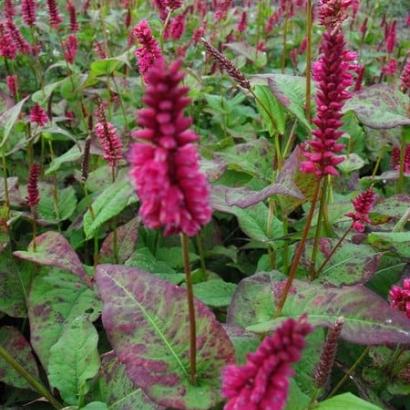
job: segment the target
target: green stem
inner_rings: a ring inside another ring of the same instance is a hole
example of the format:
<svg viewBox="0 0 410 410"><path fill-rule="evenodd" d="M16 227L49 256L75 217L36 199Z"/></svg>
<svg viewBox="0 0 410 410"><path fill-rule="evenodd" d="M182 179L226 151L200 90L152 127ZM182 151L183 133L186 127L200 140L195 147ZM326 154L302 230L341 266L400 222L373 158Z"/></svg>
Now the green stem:
<svg viewBox="0 0 410 410"><path fill-rule="evenodd" d="M37 380L24 368L12 357L4 347L0 345L0 357L8 364L22 377L43 397L56 409L62 409L63 405L57 401L43 384Z"/></svg>
<svg viewBox="0 0 410 410"><path fill-rule="evenodd" d="M117 220L115 216L113 223L114 224L113 237L113 248L114 262L118 264L119 262L119 258L118 241L117 224ZM115 166L116 165L112 166L112 181L114 185L116 178L116 170Z"/></svg>
<svg viewBox="0 0 410 410"><path fill-rule="evenodd" d="M329 398L330 398L336 394L337 392L344 384L353 373L356 369L366 357L370 350L370 346L367 346L359 357L352 366L346 373L343 377L331 392L328 397Z"/></svg>
<svg viewBox="0 0 410 410"><path fill-rule="evenodd" d="M312 66L312 32L313 28L312 7L312 0L307 0L306 9L307 20L307 24L306 31L307 29L307 34L306 67L306 116L309 123L310 123L312 119L311 112L311 88Z"/></svg>
<svg viewBox="0 0 410 410"><path fill-rule="evenodd" d="M189 239L185 234L181 234L181 243L185 274L186 276L186 285L188 308L189 319L190 337L189 335L190 341L189 357L190 365L190 380L191 384L196 385L196 354L197 356L196 347L196 322L193 290L192 277L189 256Z"/></svg>
<svg viewBox="0 0 410 410"><path fill-rule="evenodd" d="M310 276L311 280L313 280L317 277L316 270L316 264L321 234L323 217L326 201L327 187L328 183L326 178L323 183L323 187L321 191L320 202L319 210L317 218L317 224L315 234L311 259L311 263Z"/></svg>
<svg viewBox="0 0 410 410"><path fill-rule="evenodd" d="M316 405L317 399L319 395L321 389L315 388L311 396L311 398L309 403L306 409L306 410L310 410L314 408Z"/></svg>
<svg viewBox="0 0 410 410"><path fill-rule="evenodd" d="M314 279L318 277L324 268L334 255L335 254L337 250L346 238L347 236L350 232L352 228L351 225L349 228L339 240L332 250L331 252L322 263L316 272L315 278L312 279Z"/></svg>
<svg viewBox="0 0 410 410"><path fill-rule="evenodd" d="M397 184L397 193L402 193L404 192L405 182L405 162L406 146L406 142L404 136L404 130L403 133L401 140L400 147L400 163L399 178Z"/></svg>
<svg viewBox="0 0 410 410"><path fill-rule="evenodd" d="M279 301L277 307L276 315L279 317L285 304L292 285L297 273L297 269L299 265L306 243L309 232L312 222L316 206L318 201L322 183L320 178L316 183L315 191L305 225L302 237L297 247L296 251L290 270L286 284Z"/></svg>
<svg viewBox="0 0 410 410"><path fill-rule="evenodd" d="M4 151L2 151L2 166L3 170L4 190L5 199L6 213L6 217L8 221L10 214L10 199L8 185L7 168L7 164L6 157Z"/></svg>
<svg viewBox="0 0 410 410"><path fill-rule="evenodd" d="M271 236L275 207L274 199L270 198L269 201L268 217L267 224L267 232L269 239ZM275 251L271 245L272 244L268 244L268 254L271 266L273 270L276 268L276 264Z"/></svg>

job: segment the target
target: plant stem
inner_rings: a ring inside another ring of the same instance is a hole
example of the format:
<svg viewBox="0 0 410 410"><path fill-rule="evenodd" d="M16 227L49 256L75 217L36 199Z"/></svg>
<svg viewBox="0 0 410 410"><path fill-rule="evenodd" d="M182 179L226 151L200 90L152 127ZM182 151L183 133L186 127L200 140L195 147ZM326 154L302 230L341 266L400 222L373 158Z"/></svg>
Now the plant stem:
<svg viewBox="0 0 410 410"><path fill-rule="evenodd" d="M31 207L32 223L32 230L33 242L32 240L33 247L33 251L36 252L36 244L37 228L37 215L35 207Z"/></svg>
<svg viewBox="0 0 410 410"><path fill-rule="evenodd" d="M12 357L4 347L0 345L0 357L7 363L22 377L43 397L46 398L49 403L56 409L62 409L63 405L59 403L42 383L37 380L24 368Z"/></svg>
<svg viewBox="0 0 410 410"><path fill-rule="evenodd" d="M401 138L400 149L400 163L399 178L397 184L397 193L402 193L404 192L405 180L405 162L406 146L406 142L404 136L404 130Z"/></svg>
<svg viewBox="0 0 410 410"><path fill-rule="evenodd" d="M319 268L316 272L315 278L312 279L314 279L318 277L324 268L336 252L337 250L346 238L347 236L350 232L352 228L351 225L349 228L339 240L332 250L331 252L322 263Z"/></svg>
<svg viewBox="0 0 410 410"><path fill-rule="evenodd" d="M189 254L189 239L185 234L181 234L181 243L184 266L185 273L186 277L186 283L187 297L189 318L190 336L190 347L189 351L190 367L190 380L191 384L196 385L196 324L195 311L193 290L192 277L190 265Z"/></svg>
<svg viewBox="0 0 410 410"><path fill-rule="evenodd" d="M315 388L311 396L310 402L309 403L306 409L306 410L310 410L314 408L316 404L317 399L319 395L320 389L316 388Z"/></svg>
<svg viewBox="0 0 410 410"><path fill-rule="evenodd" d="M113 235L113 248L114 262L118 264L119 262L118 240L117 227L117 218L115 217L113 222L114 226ZM115 166L116 165L112 166L112 181L114 185L116 178L116 171Z"/></svg>
<svg viewBox="0 0 410 410"><path fill-rule="evenodd" d="M9 219L10 211L10 200L8 186L7 168L7 164L6 157L4 151L2 151L2 164L3 172L4 186L5 204L7 209L6 210L6 216L7 220Z"/></svg>
<svg viewBox="0 0 410 410"><path fill-rule="evenodd" d="M323 184L320 197L320 203L319 210L317 218L317 223L312 253L311 260L310 278L313 280L317 277L316 270L316 264L319 245L322 227L322 223L324 216L324 211L326 203L328 181L325 177Z"/></svg>
<svg viewBox="0 0 410 410"><path fill-rule="evenodd" d="M312 7L312 0L307 0L306 8L307 22L307 28L306 26L307 34L306 67L306 116L309 123L310 123L312 119L311 112L311 88L312 66L312 32L313 28Z"/></svg>
<svg viewBox="0 0 410 410"><path fill-rule="evenodd" d="M349 370L346 373L343 377L331 392L328 397L329 398L330 398L336 394L338 390L342 387L347 380L353 373L355 370L361 363L365 358L369 352L370 350L370 346L367 346L359 357Z"/></svg>
<svg viewBox="0 0 410 410"><path fill-rule="evenodd" d="M268 216L267 225L267 232L268 238L270 238L272 230L275 207L275 204L273 198L270 198L268 202L269 202ZM275 252L273 248L269 243L268 246L268 254L272 270L273 268L273 271L276 267Z"/></svg>
<svg viewBox="0 0 410 410"><path fill-rule="evenodd" d="M277 310L276 314L278 317L281 313L287 299L290 290L294 280L296 276L298 266L305 248L306 242L312 222L316 206L318 201L322 183L322 179L320 179L316 182L316 186L310 209L307 218L301 240L298 245L296 251L290 270L288 278L277 306Z"/></svg>

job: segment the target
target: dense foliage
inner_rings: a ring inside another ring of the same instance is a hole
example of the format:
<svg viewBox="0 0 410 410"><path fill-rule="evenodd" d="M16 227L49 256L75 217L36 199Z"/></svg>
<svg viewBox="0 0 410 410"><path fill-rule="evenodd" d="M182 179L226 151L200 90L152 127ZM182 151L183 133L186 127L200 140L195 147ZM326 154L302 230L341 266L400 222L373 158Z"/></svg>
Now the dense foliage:
<svg viewBox="0 0 410 410"><path fill-rule="evenodd" d="M410 410L410 5L408 0L100 0L1 0L0 29L0 409L181 410L347 410Z"/></svg>

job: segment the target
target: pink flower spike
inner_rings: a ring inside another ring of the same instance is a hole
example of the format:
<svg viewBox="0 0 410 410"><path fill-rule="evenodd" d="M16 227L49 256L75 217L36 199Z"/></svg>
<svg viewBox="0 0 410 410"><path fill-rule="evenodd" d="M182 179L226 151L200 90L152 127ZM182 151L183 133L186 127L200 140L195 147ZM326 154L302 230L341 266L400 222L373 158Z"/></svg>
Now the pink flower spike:
<svg viewBox="0 0 410 410"><path fill-rule="evenodd" d="M36 0L22 0L21 7L21 11L23 19L23 20L27 26L32 27L35 25L36 19L37 4Z"/></svg>
<svg viewBox="0 0 410 410"><path fill-rule="evenodd" d="M400 170L401 151L399 147L395 146L397 147L393 147L392 154L392 164L394 169L396 170ZM406 174L410 174L410 144L409 144L405 146L404 159L404 173Z"/></svg>
<svg viewBox="0 0 410 410"><path fill-rule="evenodd" d="M360 233L364 232L366 224L370 224L369 214L372 210L374 206L376 199L376 195L372 188L370 188L358 196L352 201L354 208L354 212L350 212L345 215L352 219L352 228L356 231Z"/></svg>
<svg viewBox="0 0 410 410"><path fill-rule="evenodd" d="M48 123L49 119L47 114L43 108L38 104L35 104L32 108L30 112L30 122L39 126L42 127Z"/></svg>
<svg viewBox="0 0 410 410"><path fill-rule="evenodd" d="M28 182L27 187L27 196L26 200L28 205L32 208L36 206L39 202L40 201L40 197L38 185L38 178L39 180L41 170L40 165L34 163L31 167L30 169Z"/></svg>
<svg viewBox="0 0 410 410"><path fill-rule="evenodd" d="M123 157L122 150L123 148L120 136L119 136L117 131L113 124L107 121L105 114L104 109L102 104L99 105L98 112L99 122L95 126L95 133L103 149L104 153L104 159L108 162L111 167L115 167L118 163Z"/></svg>
<svg viewBox="0 0 410 410"><path fill-rule="evenodd" d="M390 59L382 68L382 72L387 76L391 76L395 75L398 69L398 64L397 60L393 59Z"/></svg>
<svg viewBox="0 0 410 410"><path fill-rule="evenodd" d="M6 78L6 83L9 90L11 96L15 98L16 98L17 94L17 76L15 75L8 75Z"/></svg>
<svg viewBox="0 0 410 410"><path fill-rule="evenodd" d="M78 47L78 43L77 38L75 34L70 34L67 39L64 42L63 40L64 56L65 60L70 64L74 64L76 58Z"/></svg>
<svg viewBox="0 0 410 410"><path fill-rule="evenodd" d="M389 297L391 306L396 309L405 313L410 320L410 278L408 278L403 281L403 287L397 286L393 286L389 293Z"/></svg>
<svg viewBox="0 0 410 410"><path fill-rule="evenodd" d="M14 43L18 51L19 51L24 54L29 54L31 51L31 47L30 45L24 37L19 29L14 23L12 20L7 20L6 23L6 28L8 32L10 37Z"/></svg>
<svg viewBox="0 0 410 410"><path fill-rule="evenodd" d="M0 56L3 57L13 60L16 58L17 51L17 47L9 31L5 25L6 24L4 24L0 22Z"/></svg>
<svg viewBox="0 0 410 410"><path fill-rule="evenodd" d="M181 14L172 19L171 20L168 25L165 32L165 39L168 39L179 40L182 36L185 31L185 14Z"/></svg>
<svg viewBox="0 0 410 410"><path fill-rule="evenodd" d="M182 63L178 61L168 67L163 63L154 65L146 74L147 87L143 101L147 107L138 112L138 121L141 128L132 134L139 142L132 145L128 157L130 165L130 177L133 182L141 202L139 214L145 225L151 229L164 228L164 235L183 233L189 236L194 236L211 220L212 214L209 196L209 187L206 177L200 170L200 160L196 145L198 137L190 128L192 119L184 115L184 109L191 103L187 95L189 90L181 85L184 76L180 68Z"/></svg>
<svg viewBox="0 0 410 410"><path fill-rule="evenodd" d="M409 60L405 66L401 76L401 85L405 91L410 89L410 58Z"/></svg>
<svg viewBox="0 0 410 410"><path fill-rule="evenodd" d="M74 33L78 32L79 28L79 25L77 19L77 14L75 6L72 1L73 0L69 0L67 3L67 10L69 15L70 25L70 29L72 33Z"/></svg>
<svg viewBox="0 0 410 410"><path fill-rule="evenodd" d="M58 6L56 0L47 0L47 3L49 15L49 22L52 28L57 29L61 24L63 20L62 19L59 14Z"/></svg>
<svg viewBox="0 0 410 410"><path fill-rule="evenodd" d="M247 361L244 366L228 365L223 372L222 394L229 400L223 410L281 410L285 408L289 390L289 378L294 374L291 365L299 361L306 342L305 338L313 329L304 315L298 320L288 319L279 326L272 335L266 337L255 353L248 354Z"/></svg>
<svg viewBox="0 0 410 410"><path fill-rule="evenodd" d="M237 30L242 33L243 32L245 32L248 26L248 15L246 11L243 11L240 16L240 18L237 26Z"/></svg>
<svg viewBox="0 0 410 410"><path fill-rule="evenodd" d="M151 30L147 21L143 19L133 30L132 34L135 39L139 42L140 46L135 53L140 71L144 75L152 65L162 64L164 58L163 57L160 47L158 43L153 36Z"/></svg>
<svg viewBox="0 0 410 410"><path fill-rule="evenodd" d="M15 7L13 3L13 0L4 0L4 6L3 11L4 9L4 15L7 20L12 20L16 14Z"/></svg>

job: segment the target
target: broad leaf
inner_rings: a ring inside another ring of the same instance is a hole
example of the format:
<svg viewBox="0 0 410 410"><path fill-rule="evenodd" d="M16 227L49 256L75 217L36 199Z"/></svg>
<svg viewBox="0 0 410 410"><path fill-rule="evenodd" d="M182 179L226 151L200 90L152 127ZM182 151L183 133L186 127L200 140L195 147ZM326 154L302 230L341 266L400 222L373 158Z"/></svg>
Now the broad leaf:
<svg viewBox="0 0 410 410"><path fill-rule="evenodd" d="M377 247L381 249L392 249L396 252L401 256L406 258L410 258L410 231L405 232L375 232L370 234L368 239L370 243Z"/></svg>
<svg viewBox="0 0 410 410"><path fill-rule="evenodd" d="M50 223L57 223L68 219L72 216L76 209L77 201L75 189L71 186L64 189L58 190L57 199L55 199L53 192L54 188L48 185L41 190L40 197L40 201L38 205L38 213L40 218Z"/></svg>
<svg viewBox="0 0 410 410"><path fill-rule="evenodd" d="M229 305L236 288L236 285L232 283L229 283L219 279L213 279L208 281L199 283L194 286L194 293L197 298L207 305L211 307L218 308L225 307Z"/></svg>
<svg viewBox="0 0 410 410"><path fill-rule="evenodd" d="M269 332L276 328L283 319L291 317L296 318L304 313L308 314L309 320L313 325L324 326L332 326L339 317L344 316L345 323L342 333L342 338L355 343L373 345L388 343L395 343L410 344L410 323L404 314L391 308L387 302L373 292L361 285L336 288L313 283L307 283L299 280L295 281L282 312L281 316L275 319L276 305L278 298L281 294L284 284L280 274L274 272L257 274L242 281L238 287L228 312L228 324L237 325L258 333Z"/></svg>
<svg viewBox="0 0 410 410"><path fill-rule="evenodd" d="M69 271L73 273L84 280L85 282L90 283L90 280L78 256L67 240L58 232L49 231L37 237L30 243L28 251L17 251L13 253L18 258L30 261L37 264L56 267ZM35 244L35 251L34 248L34 242Z"/></svg>
<svg viewBox="0 0 410 410"><path fill-rule="evenodd" d="M93 290L84 285L77 277L70 273L57 270L47 270L34 279L29 297L29 303L28 310L30 323L31 341L33 347L40 359L45 369L47 369L50 352L51 347L58 341L63 332L65 327L78 317L82 315L88 315L91 321L95 320L100 316L101 305Z"/></svg>
<svg viewBox="0 0 410 410"><path fill-rule="evenodd" d="M344 108L344 112L354 111L362 123L370 128L381 129L388 129L406 125L410 125L410 119L408 116L407 108L410 103L409 97L402 93L398 89L394 89L386 84L378 84L365 88L361 91L356 93L346 104Z"/></svg>
<svg viewBox="0 0 410 410"><path fill-rule="evenodd" d="M136 387L127 375L125 366L120 363L113 352L109 352L102 357L101 368L101 376L100 389L102 392L104 401L108 404L110 410L128 410L134 408L141 410L160 410L165 409L151 401L140 388Z"/></svg>
<svg viewBox="0 0 410 410"><path fill-rule="evenodd" d="M10 133L18 119L21 111L25 103L29 97L26 97L14 106L0 115L0 127L3 127L4 131L3 132L3 137L0 143L0 153L8 138Z"/></svg>
<svg viewBox="0 0 410 410"><path fill-rule="evenodd" d="M29 344L21 333L16 328L9 326L0 327L0 345L21 365L34 377L38 379L39 375L37 364ZM23 389L32 388L22 376L21 376L8 364L0 357L0 382L2 382L15 387Z"/></svg>
<svg viewBox="0 0 410 410"><path fill-rule="evenodd" d="M50 351L48 370L48 375L51 386L58 389L61 396L67 403L73 405L79 403L88 391L90 387L89 380L93 378L98 372L100 365L100 360L97 348L98 340L98 333L87 317L79 316L64 326L63 332L56 344L53 345Z"/></svg>
<svg viewBox="0 0 410 410"><path fill-rule="evenodd" d="M84 231L88 239L92 238L100 226L119 214L129 205L136 202L136 196L132 187L128 179L121 179L111 185L100 194L92 205L93 213L93 217L89 209L84 217Z"/></svg>
<svg viewBox="0 0 410 410"><path fill-rule="evenodd" d="M103 318L104 327L119 359L125 365L129 378L159 404L179 409L208 409L220 401L219 386L220 371L227 363L233 361L234 353L232 345L222 326L207 307L196 300L195 305L197 316L197 350L198 384L193 386L189 381L189 322L185 290L158 279L153 275L130 268L114 265L101 265L97 267L96 279L99 290L104 303Z"/></svg>
<svg viewBox="0 0 410 410"><path fill-rule="evenodd" d="M319 404L316 408L318 410L381 410L381 408L363 400L357 397L350 393L344 393L346 394L339 395L332 398L324 401Z"/></svg>

